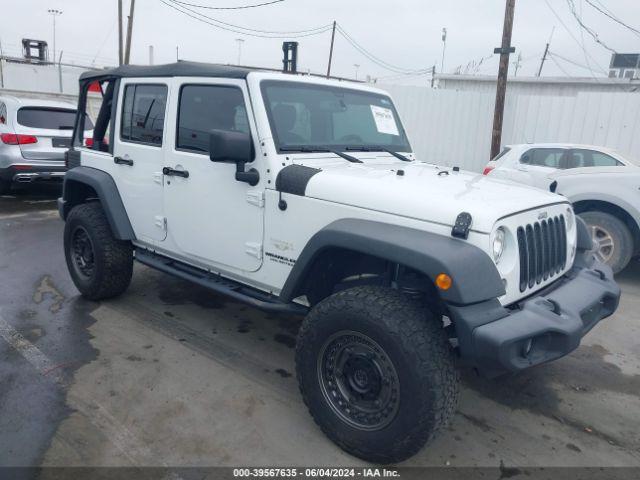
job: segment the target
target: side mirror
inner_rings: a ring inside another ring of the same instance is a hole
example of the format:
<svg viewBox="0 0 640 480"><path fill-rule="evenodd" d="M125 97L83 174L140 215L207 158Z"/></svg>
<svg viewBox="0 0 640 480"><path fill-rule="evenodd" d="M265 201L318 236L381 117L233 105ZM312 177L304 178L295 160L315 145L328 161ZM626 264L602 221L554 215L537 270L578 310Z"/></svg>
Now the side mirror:
<svg viewBox="0 0 640 480"><path fill-rule="evenodd" d="M212 130L210 134L209 143L209 152L210 160L214 162L223 162L236 163L236 172L235 176L236 180L244 182L254 186L259 182L259 172L252 167L249 171L245 171L245 164L253 161L255 154L251 135L246 133L220 130Z"/></svg>
<svg viewBox="0 0 640 480"><path fill-rule="evenodd" d="M521 157L521 163L525 164L529 164L530 162L530 157L527 155L525 155Z"/></svg>

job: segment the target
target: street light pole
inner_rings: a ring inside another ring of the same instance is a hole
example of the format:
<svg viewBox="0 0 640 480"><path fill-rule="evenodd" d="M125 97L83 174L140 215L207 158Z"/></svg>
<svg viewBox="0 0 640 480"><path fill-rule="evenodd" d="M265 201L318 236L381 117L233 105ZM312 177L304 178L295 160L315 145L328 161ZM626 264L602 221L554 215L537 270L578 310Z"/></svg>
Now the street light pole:
<svg viewBox="0 0 640 480"><path fill-rule="evenodd" d="M245 40L241 38L237 38L235 39L238 44L238 56L237 65L240 65L241 63L241 56L242 44L243 44Z"/></svg>
<svg viewBox="0 0 640 480"><path fill-rule="evenodd" d="M358 64L353 64L353 65L355 68L355 79L357 82L358 78L358 73L360 65Z"/></svg>
<svg viewBox="0 0 640 480"><path fill-rule="evenodd" d="M442 30L442 38L443 46L442 53L441 68L440 73L443 74L444 72L444 64L446 47L447 31L447 29L443 27Z"/></svg>
<svg viewBox="0 0 640 480"><path fill-rule="evenodd" d="M48 9L48 13L53 16L53 53L52 57L55 63L56 55L56 17L64 13L60 10L56 9Z"/></svg>

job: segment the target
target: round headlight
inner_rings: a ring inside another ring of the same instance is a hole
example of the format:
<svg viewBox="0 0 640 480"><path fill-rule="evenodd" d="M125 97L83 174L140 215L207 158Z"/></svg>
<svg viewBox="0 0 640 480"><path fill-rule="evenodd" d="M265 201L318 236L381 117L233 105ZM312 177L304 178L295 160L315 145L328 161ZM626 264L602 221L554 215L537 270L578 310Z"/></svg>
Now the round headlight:
<svg viewBox="0 0 640 480"><path fill-rule="evenodd" d="M493 244L492 244L494 263L498 264L501 258L504 251L505 243L505 232L503 228L499 227L496 231L493 238Z"/></svg>
<svg viewBox="0 0 640 480"><path fill-rule="evenodd" d="M566 210L566 224L567 230L571 230L573 228L575 221L573 209L569 206Z"/></svg>

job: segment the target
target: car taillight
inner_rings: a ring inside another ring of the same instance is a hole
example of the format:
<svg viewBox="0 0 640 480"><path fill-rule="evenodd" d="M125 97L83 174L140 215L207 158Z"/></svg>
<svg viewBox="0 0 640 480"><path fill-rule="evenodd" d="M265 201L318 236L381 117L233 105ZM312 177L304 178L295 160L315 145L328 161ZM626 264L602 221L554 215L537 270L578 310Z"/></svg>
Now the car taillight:
<svg viewBox="0 0 640 480"><path fill-rule="evenodd" d="M0 135L0 140L4 143L10 145L20 145L37 143L37 137L30 135L26 135L5 133Z"/></svg>
<svg viewBox="0 0 640 480"><path fill-rule="evenodd" d="M483 171L483 175L487 175L496 167L488 165L490 166L486 166Z"/></svg>
<svg viewBox="0 0 640 480"><path fill-rule="evenodd" d="M90 147L89 148L93 147L94 143L94 142L93 138L85 138L84 142L86 147Z"/></svg>

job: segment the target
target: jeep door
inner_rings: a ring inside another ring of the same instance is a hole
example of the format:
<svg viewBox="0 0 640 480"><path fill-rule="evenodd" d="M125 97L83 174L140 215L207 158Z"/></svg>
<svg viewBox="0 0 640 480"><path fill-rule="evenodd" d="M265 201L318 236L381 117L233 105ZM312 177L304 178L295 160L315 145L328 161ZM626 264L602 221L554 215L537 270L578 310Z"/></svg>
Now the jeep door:
<svg viewBox="0 0 640 480"><path fill-rule="evenodd" d="M189 260L224 270L256 271L261 267L262 258L264 186L262 182L254 187L235 179L236 163L211 162L209 155L209 135L212 129L251 133L257 152L257 136L245 81L237 79L176 78L173 89L175 101L170 120L172 132L166 149L164 207L168 228L167 247ZM261 171L264 166L259 160L248 165Z"/></svg>
<svg viewBox="0 0 640 480"><path fill-rule="evenodd" d="M165 113L169 96L169 85L166 79L143 79L130 78L121 80L118 98L118 110L116 131L113 148L114 176L122 199L138 241L154 244L166 238L166 227L162 204L163 186L163 148L168 140L165 131Z"/></svg>

